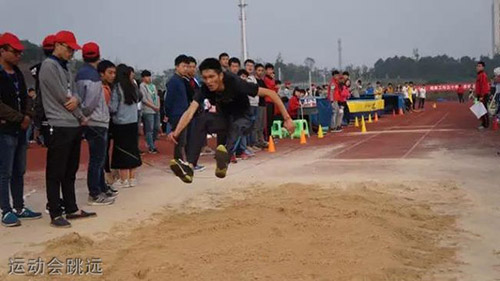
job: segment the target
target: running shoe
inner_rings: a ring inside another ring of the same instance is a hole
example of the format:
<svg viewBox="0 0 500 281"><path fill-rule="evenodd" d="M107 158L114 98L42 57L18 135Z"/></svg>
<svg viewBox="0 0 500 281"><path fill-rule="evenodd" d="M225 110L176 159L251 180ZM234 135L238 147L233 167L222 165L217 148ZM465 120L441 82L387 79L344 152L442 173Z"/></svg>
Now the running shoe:
<svg viewBox="0 0 500 281"><path fill-rule="evenodd" d="M227 173L229 161L230 161L230 157L224 145L219 145L216 150L215 156L216 160L216 169L215 173L216 177L221 178L225 178Z"/></svg>
<svg viewBox="0 0 500 281"><path fill-rule="evenodd" d="M180 159L174 159L170 161L170 167L174 174L178 177L184 182L189 184L193 182L194 173L193 169L190 164L185 162Z"/></svg>
<svg viewBox="0 0 500 281"><path fill-rule="evenodd" d="M105 193L102 193L97 196L94 197L89 195L87 204L91 206L104 206L113 204L116 201L112 198L108 197Z"/></svg>
<svg viewBox="0 0 500 281"><path fill-rule="evenodd" d="M17 217L22 220L22 219L29 220L40 219L42 216L42 214L38 212L35 212L27 208L23 208L22 210L15 210L14 212Z"/></svg>

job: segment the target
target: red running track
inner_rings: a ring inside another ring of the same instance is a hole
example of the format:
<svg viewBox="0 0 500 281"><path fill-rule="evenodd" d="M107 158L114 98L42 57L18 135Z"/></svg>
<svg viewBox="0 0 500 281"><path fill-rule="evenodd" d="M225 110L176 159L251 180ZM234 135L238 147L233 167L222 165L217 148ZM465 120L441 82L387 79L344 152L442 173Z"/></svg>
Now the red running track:
<svg viewBox="0 0 500 281"><path fill-rule="evenodd" d="M360 134L359 129L352 126L337 134L327 133L324 139L319 139L315 136L308 139L308 144L304 146L300 145L298 140L280 140L276 146L278 155L284 151L303 149L319 146L343 145L341 149L332 150L331 154L325 155L324 158L348 159L396 159L425 157L428 153L443 148L454 150L478 147L483 148L488 147L496 149L500 140L499 133L488 130L480 132L475 128L480 124L468 109L470 105L449 102L445 103L438 103L438 108L434 109L429 105L425 111L412 113L401 116L386 115L381 117L377 123L367 124L368 133ZM161 153L156 155L144 155L144 162L160 167L167 167L168 160L172 157L173 145L167 141L165 137L161 137L158 141L158 148ZM28 174L35 171L40 172L45 169L46 149L38 146L34 145L28 151L28 160L27 166ZM88 146L82 141L80 171L84 171L88 162ZM264 160L271 157L271 154L262 152L257 155L257 159ZM147 150L142 136L140 144L142 150ZM214 141L208 143L213 147ZM209 160L202 158L201 162Z"/></svg>

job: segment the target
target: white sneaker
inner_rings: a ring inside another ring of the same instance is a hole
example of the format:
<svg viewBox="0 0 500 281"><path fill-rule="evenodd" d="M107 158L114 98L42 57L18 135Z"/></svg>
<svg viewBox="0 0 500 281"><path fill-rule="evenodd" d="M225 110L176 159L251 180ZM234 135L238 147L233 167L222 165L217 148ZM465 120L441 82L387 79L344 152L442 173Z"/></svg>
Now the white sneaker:
<svg viewBox="0 0 500 281"><path fill-rule="evenodd" d="M123 180L123 181L120 179L116 181L112 186L112 187L116 189L121 188L126 188L130 187L130 184L128 180Z"/></svg>
<svg viewBox="0 0 500 281"><path fill-rule="evenodd" d="M137 186L137 179L133 178L135 179L130 179L129 182L129 187L133 187Z"/></svg>

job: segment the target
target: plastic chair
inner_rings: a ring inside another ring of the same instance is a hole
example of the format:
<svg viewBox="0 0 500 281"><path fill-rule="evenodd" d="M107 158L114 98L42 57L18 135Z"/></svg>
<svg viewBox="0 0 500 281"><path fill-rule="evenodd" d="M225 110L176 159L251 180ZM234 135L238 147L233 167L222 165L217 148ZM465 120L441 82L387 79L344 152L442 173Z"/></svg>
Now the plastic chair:
<svg viewBox="0 0 500 281"><path fill-rule="evenodd" d="M271 130L271 136L274 137L278 137L281 139L282 139L284 135L283 134L282 125L282 121L278 120L275 120L272 125Z"/></svg>
<svg viewBox="0 0 500 281"><path fill-rule="evenodd" d="M292 139L301 137L302 129L304 132L306 136L310 137L309 130L309 128L307 120L301 119L299 120L294 120L295 127L295 131L294 132L291 136Z"/></svg>

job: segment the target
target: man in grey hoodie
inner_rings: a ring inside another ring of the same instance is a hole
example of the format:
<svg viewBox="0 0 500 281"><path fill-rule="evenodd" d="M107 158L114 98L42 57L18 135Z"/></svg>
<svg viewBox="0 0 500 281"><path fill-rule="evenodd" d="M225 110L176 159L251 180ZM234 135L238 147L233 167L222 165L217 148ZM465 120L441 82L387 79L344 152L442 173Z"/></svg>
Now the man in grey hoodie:
<svg viewBox="0 0 500 281"><path fill-rule="evenodd" d="M69 31L59 31L55 37L55 48L53 54L43 61L40 71L40 88L43 93L42 100L44 110L50 126L49 135L46 168L46 189L51 221L51 226L60 228L72 226L67 220L95 216L95 213L89 213L79 209L76 203L75 188L76 173L79 166L82 131L80 124L88 122L79 106L81 101L76 94L75 84L67 65L68 61L72 58L75 51L81 49L73 33ZM64 219L60 203L60 194L61 190L63 195L63 202L66 214Z"/></svg>
<svg viewBox="0 0 500 281"><path fill-rule="evenodd" d="M85 63L79 70L75 78L77 94L81 100L82 114L89 120L84 128L84 134L89 147L89 161L87 177L87 183L89 192L88 205L108 205L113 204L118 192L107 185L105 181L104 172L104 166L106 154L108 130L110 116L108 107L106 103L101 79L97 69L100 58L100 52L99 47L95 42L90 42L82 46L82 55Z"/></svg>

